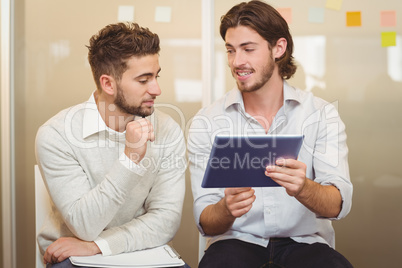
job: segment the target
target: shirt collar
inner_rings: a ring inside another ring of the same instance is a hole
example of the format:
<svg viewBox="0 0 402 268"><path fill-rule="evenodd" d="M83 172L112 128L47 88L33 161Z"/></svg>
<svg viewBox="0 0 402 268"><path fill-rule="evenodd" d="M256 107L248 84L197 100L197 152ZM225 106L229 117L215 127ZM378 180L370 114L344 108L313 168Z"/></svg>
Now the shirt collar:
<svg viewBox="0 0 402 268"><path fill-rule="evenodd" d="M231 106L236 104L239 105L244 111L244 103L241 92L237 89L239 88L234 88L229 92L225 101L225 109L226 109ZM283 85L284 97L284 104L283 104L286 110L286 108L287 104L292 102L293 101L297 101L295 102L301 103L301 99L299 95L294 88L287 83L287 81L284 81Z"/></svg>
<svg viewBox="0 0 402 268"><path fill-rule="evenodd" d="M89 99L85 104L85 107L83 121L83 138L86 138L96 133L107 130L107 127L100 114L97 107L94 96L94 93L92 93Z"/></svg>

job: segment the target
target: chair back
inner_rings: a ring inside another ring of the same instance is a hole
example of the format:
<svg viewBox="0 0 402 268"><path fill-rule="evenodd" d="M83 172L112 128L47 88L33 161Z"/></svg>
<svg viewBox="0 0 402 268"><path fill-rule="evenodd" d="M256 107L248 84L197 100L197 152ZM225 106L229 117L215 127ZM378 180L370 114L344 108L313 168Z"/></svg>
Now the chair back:
<svg viewBox="0 0 402 268"><path fill-rule="evenodd" d="M204 253L206 246L206 238L200 234L199 235L199 247L198 258L198 262L200 262L204 254Z"/></svg>
<svg viewBox="0 0 402 268"><path fill-rule="evenodd" d="M39 169L38 165L34 165L35 183L35 219L36 237L37 237L45 219L48 214L51 210L51 200L46 188ZM36 268L44 268L43 259L38 246L36 239L35 238L36 248Z"/></svg>

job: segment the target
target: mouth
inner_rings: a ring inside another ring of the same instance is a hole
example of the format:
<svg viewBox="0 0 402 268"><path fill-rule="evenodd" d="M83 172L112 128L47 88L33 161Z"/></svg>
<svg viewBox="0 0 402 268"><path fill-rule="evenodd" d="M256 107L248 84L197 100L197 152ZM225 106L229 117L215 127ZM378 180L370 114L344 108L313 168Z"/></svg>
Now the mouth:
<svg viewBox="0 0 402 268"><path fill-rule="evenodd" d="M151 99L143 101L143 104L146 106L150 107L154 106L154 99Z"/></svg>
<svg viewBox="0 0 402 268"><path fill-rule="evenodd" d="M236 70L235 72L239 80L244 80L250 77L254 72L250 70Z"/></svg>

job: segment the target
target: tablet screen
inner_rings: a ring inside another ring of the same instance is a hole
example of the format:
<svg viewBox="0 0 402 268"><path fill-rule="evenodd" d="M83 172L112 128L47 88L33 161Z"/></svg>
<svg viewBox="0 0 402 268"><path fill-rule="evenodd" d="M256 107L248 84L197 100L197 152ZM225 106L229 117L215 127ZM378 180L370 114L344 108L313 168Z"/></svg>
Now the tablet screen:
<svg viewBox="0 0 402 268"><path fill-rule="evenodd" d="M207 165L202 184L203 188L252 187L270 187L279 185L270 178L265 175L265 167L269 165L273 165L278 158L293 159L297 159L303 140L303 135L264 135L242 136L230 136L216 135Z"/></svg>

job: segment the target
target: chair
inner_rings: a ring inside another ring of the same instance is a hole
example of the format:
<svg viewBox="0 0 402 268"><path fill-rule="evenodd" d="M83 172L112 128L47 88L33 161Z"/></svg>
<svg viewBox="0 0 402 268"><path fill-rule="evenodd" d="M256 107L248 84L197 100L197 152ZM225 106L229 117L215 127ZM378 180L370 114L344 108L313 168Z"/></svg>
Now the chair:
<svg viewBox="0 0 402 268"><path fill-rule="evenodd" d="M198 258L198 262L200 262L204 254L204 253L206 246L206 238L200 234L199 235L199 247Z"/></svg>
<svg viewBox="0 0 402 268"><path fill-rule="evenodd" d="M34 165L35 183L35 216L36 234L36 238L47 215L51 209L51 200L44 183L39 169L38 165ZM39 247L35 238L36 248L36 268L44 268L43 259L39 250Z"/></svg>

